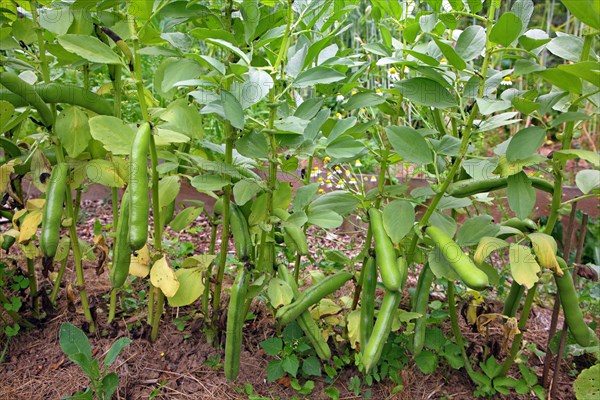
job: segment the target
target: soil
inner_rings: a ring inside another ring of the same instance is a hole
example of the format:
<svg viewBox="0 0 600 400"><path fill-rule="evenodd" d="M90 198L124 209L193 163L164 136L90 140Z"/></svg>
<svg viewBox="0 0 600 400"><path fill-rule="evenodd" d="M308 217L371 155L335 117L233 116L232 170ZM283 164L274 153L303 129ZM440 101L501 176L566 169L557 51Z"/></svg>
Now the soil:
<svg viewBox="0 0 600 400"><path fill-rule="evenodd" d="M256 299L250 309L257 317L245 325L240 375L235 383L227 383L221 367L215 360L223 360L223 348L216 349L206 343L201 316L189 307L180 310L167 307L160 327L159 338L154 344L148 340L149 330L145 323L144 306L130 314L120 314L111 326L106 323L107 311L104 304L110 289L107 271L96 276L95 263L86 262L86 287L95 311L98 330L97 335L89 335L95 357L102 357L118 337L129 337L134 340L120 355L112 368L119 376L119 388L116 399L249 399L245 388L251 387L254 393L268 399L302 398L285 379L270 383L266 382L266 366L272 359L258 346L261 341L277 334L273 317L265 305ZM69 303L64 287L59 296L57 310L48 309L48 317L31 331L24 331L9 341L4 359L0 364L0 400L36 400L57 399L84 389L88 383L87 376L63 354L59 346L58 335L60 324L67 321L85 329L86 325L76 296L76 312ZM363 399L366 390L370 390L372 399L472 399L475 388L463 369L455 371L442 362L435 373L424 376L410 359L407 366L401 373L405 389L393 395L394 384L385 381L363 389L358 396L348 386L351 377L361 375L355 367L346 367L334 384L340 392L340 399ZM533 309L524 338L526 342L535 344L538 349L545 349L552 310L538 305ZM79 225L82 238L91 241L95 219L107 224L111 218L110 211L106 203L85 201L83 211L84 219ZM572 385L577 372L586 366L576 366L572 359L563 362L559 377L558 399L574 399ZM355 235L330 234L317 237L313 248L346 248L352 239L354 248L358 248L361 238ZM469 357L474 359L482 358L484 339L481 334L474 332L461 317L461 329L467 340L475 345L469 348ZM199 234L182 233L173 244L191 241L199 253L206 251L208 244L208 229L201 229ZM329 386L323 378L316 378L314 392L306 398L315 399L329 399L323 390ZM530 366L541 376L543 359L527 351ZM489 331L491 341L501 342L501 324L493 323ZM65 282L75 282L72 265L68 265ZM186 315L190 317L181 331L175 323ZM410 275L407 287L416 286L416 275ZM496 398L527 399L534 397L511 395ZM444 295L439 289L431 294L443 301ZM350 293L353 288L348 284L338 294ZM444 323L441 328L450 336L449 323ZM198 227L207 227L207 220L196 221ZM498 304L489 303L489 310L502 307ZM406 291L402 308L408 308ZM498 358L502 359L506 353L499 349ZM133 293L140 289L133 282ZM516 367L512 373L519 377ZM14 262L23 263L16 256ZM0 337L2 344L7 339Z"/></svg>

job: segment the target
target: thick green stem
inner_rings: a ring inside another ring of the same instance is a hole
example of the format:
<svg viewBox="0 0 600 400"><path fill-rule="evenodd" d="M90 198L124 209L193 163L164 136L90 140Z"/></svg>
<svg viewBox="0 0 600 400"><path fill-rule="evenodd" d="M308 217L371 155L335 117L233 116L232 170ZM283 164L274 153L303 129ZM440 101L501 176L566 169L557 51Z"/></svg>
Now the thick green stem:
<svg viewBox="0 0 600 400"><path fill-rule="evenodd" d="M65 257L62 261L55 280L53 286L51 293L50 298L51 303L54 305L56 304L56 300L65 271L68 260L68 257Z"/></svg>
<svg viewBox="0 0 600 400"><path fill-rule="evenodd" d="M529 289L525 300L518 326L520 333L516 334L513 340L509 356L507 357L502 365L502 368L499 376L505 376L509 371L512 366L520 348L524 330L533 304L533 300L536 293L537 285L535 285L530 289Z"/></svg>
<svg viewBox="0 0 600 400"><path fill-rule="evenodd" d="M224 272L229 248L230 226L230 217L231 185L226 185L223 190L223 206L222 221L221 244L215 289L213 295L213 313L217 314L220 309L221 295ZM231 165L233 160L234 132L230 122L226 121L225 124L226 146L225 153L225 165Z"/></svg>
<svg viewBox="0 0 600 400"><path fill-rule="evenodd" d="M455 293L455 288L454 283L449 280L447 281L448 285L447 298L449 308L449 312L451 321L452 331L457 345L460 349L465 365L465 367L469 375L472 375L473 371L470 361L467 355L465 350L463 337L461 333L458 321L458 317L456 304Z"/></svg>
<svg viewBox="0 0 600 400"><path fill-rule="evenodd" d="M165 297L161 289L157 289L157 303L155 313L153 320L151 335L151 341L155 342L158 336L158 331L159 323L161 319L164 307L164 303Z"/></svg>
<svg viewBox="0 0 600 400"><path fill-rule="evenodd" d="M115 316L116 311L116 307L117 297L118 288L113 288L110 293L110 301L109 310L108 323L110 324L113 320Z"/></svg>
<svg viewBox="0 0 600 400"><path fill-rule="evenodd" d="M34 317L39 317L39 307L38 290L37 279L36 275L35 270L34 260L30 258L27 258L27 262L29 283L29 294L31 298L33 310Z"/></svg>
<svg viewBox="0 0 600 400"><path fill-rule="evenodd" d="M209 312L210 296L210 279L212 275L212 267L214 263L213 261L209 265L203 276L204 284L205 285L203 295L202 304L202 308L205 318L207 318ZM208 253L212 255L215 251L216 244L217 230L218 225L214 220L211 224L211 232L209 249Z"/></svg>

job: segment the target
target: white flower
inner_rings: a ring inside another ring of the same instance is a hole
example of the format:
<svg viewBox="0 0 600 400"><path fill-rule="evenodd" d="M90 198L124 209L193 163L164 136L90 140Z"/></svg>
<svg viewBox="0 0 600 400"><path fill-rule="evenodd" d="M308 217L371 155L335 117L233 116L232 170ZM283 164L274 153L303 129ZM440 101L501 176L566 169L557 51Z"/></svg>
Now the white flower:
<svg viewBox="0 0 600 400"><path fill-rule="evenodd" d="M326 186L327 188L331 188L333 186L331 181L332 180L328 179L324 182L326 182Z"/></svg>
<svg viewBox="0 0 600 400"><path fill-rule="evenodd" d="M396 81L400 79L400 77L398 71L393 67L392 67L388 69L388 78L392 81Z"/></svg>
<svg viewBox="0 0 600 400"><path fill-rule="evenodd" d="M501 85L506 86L510 86L512 85L512 81L510 77L511 76L508 76L504 77L501 83Z"/></svg>
<svg viewBox="0 0 600 400"><path fill-rule="evenodd" d="M344 172L347 177L349 177L351 174L350 170L345 170Z"/></svg>
<svg viewBox="0 0 600 400"><path fill-rule="evenodd" d="M336 97L336 101L338 102L342 102L345 99L343 95L339 93L338 93Z"/></svg>
<svg viewBox="0 0 600 400"><path fill-rule="evenodd" d="M357 90L352 90L351 95L355 95L359 92Z"/></svg>
<svg viewBox="0 0 600 400"><path fill-rule="evenodd" d="M326 192L322 189L319 189L318 192L320 194L322 194Z"/></svg>
<svg viewBox="0 0 600 400"><path fill-rule="evenodd" d="M359 160L361 159L357 159L355 162L355 166L357 167L361 167L362 165L361 161Z"/></svg>
<svg viewBox="0 0 600 400"><path fill-rule="evenodd" d="M338 113L335 114L335 117L339 120L343 119L343 118L342 114L338 112Z"/></svg>
<svg viewBox="0 0 600 400"><path fill-rule="evenodd" d="M319 177L318 180L319 185L323 185L324 181L322 177Z"/></svg>
<svg viewBox="0 0 600 400"><path fill-rule="evenodd" d="M376 89L376 92L375 93L380 96L383 96L383 91L382 93L381 89Z"/></svg>
<svg viewBox="0 0 600 400"><path fill-rule="evenodd" d="M440 61L440 65L447 65L448 63L448 62L446 58L442 58Z"/></svg>
<svg viewBox="0 0 600 400"><path fill-rule="evenodd" d="M374 175L372 175L370 179L370 182L377 182L377 177Z"/></svg>
<svg viewBox="0 0 600 400"><path fill-rule="evenodd" d="M333 176L331 172L328 172L326 177L328 178L326 179L331 179Z"/></svg>
<svg viewBox="0 0 600 400"><path fill-rule="evenodd" d="M339 180L336 186L337 189L342 189L344 187L343 182L342 180Z"/></svg>
<svg viewBox="0 0 600 400"><path fill-rule="evenodd" d="M353 177L351 178L349 183L352 185L356 186L357 184L357 180Z"/></svg>
<svg viewBox="0 0 600 400"><path fill-rule="evenodd" d="M340 174L342 174L342 171L340 167L338 166L336 166L334 170L335 170L335 173Z"/></svg>

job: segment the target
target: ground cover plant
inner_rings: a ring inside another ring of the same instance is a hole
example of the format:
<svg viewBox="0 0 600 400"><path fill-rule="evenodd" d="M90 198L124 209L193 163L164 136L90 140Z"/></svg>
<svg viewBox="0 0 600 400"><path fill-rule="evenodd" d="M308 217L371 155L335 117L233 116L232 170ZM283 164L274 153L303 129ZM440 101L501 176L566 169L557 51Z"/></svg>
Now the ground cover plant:
<svg viewBox="0 0 600 400"><path fill-rule="evenodd" d="M171 359L162 372L172 374L183 361L167 354L200 342L209 353L201 363L231 385L220 397L411 398L408 372L463 380L460 394L449 387L437 397L592 398L600 391L597 377L600 240L597 221L600 174L597 148L599 85L597 37L600 29L600 9L596 1L470 0L460 1L298 0L114 1L0 1L0 143L1 231L0 292L3 349L0 373L14 376L11 365L25 334L55 330L53 345L84 370L90 379L58 393L73 398L130 398L125 388L118 389L118 373L132 364L124 355L146 342L155 359ZM267 364L257 374L272 386L263 390L243 379L245 355L250 349L263 352ZM199 390L166 392L171 380L153 380L154 388L135 397L200 398ZM524 339L534 323L529 319L546 306L551 310L536 343ZM83 197L99 188L106 191L105 216L86 206ZM171 328L179 344L159 352L162 331ZM92 353L94 339L116 343L105 355Z"/></svg>

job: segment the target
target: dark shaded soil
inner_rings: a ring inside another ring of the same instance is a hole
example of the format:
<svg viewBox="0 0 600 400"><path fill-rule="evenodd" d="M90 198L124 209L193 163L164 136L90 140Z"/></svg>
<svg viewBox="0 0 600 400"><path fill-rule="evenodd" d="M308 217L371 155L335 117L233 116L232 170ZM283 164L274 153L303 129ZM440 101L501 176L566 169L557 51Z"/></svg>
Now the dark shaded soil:
<svg viewBox="0 0 600 400"><path fill-rule="evenodd" d="M148 342L149 330L145 324L145 306L128 314L120 314L113 325L106 325L107 311L103 305L110 289L107 271L96 277L95 263L87 262L86 267L87 290L96 306L98 333L90 338L95 357L102 357L116 338L127 336L135 340L121 353L113 367L121 379L117 399L247 399L244 386L250 386L255 393L268 399L286 399L300 396L283 381L266 383L266 367L271 358L258 346L261 341L276 334L273 317L262 302L254 300L251 310L257 317L245 325L240 377L235 383L227 383L218 361L223 359L223 350L214 348L206 343L203 331L202 318L189 307L179 310L167 307L160 329L159 338L155 343ZM57 308L38 328L28 332L23 332L9 342L5 357L0 366L0 400L28 400L57 399L85 388L88 382L83 372L62 353L58 341L59 325L66 320L80 327L85 325L79 302L75 313L69 311L65 292L62 288ZM386 382L363 388L363 393L357 396L348 388L350 377L359 375L357 368L346 368L334 384L340 392L340 399L363 398L364 391L370 388L373 399L473 399L474 387L463 370L455 370L442 363L434 374L423 375L411 360L401 374L404 384L404 391L392 395L393 383ZM526 342L535 344L538 349L545 349L552 310L536 306L533 311L525 335ZM110 220L109 209L100 202L86 203L84 218L80 226L82 238L91 239L94 219L106 224ZM172 247L188 241L193 242L198 253L206 251L208 240L207 221L200 220L196 234L169 235ZM322 234L316 239L315 248L346 248L351 240L358 242L351 246L358 249L361 238L355 236ZM573 360L566 360L560 374L558 399L574 399L572 385L574 378ZM482 358L485 339L480 334L472 331L461 318L462 330L468 342L476 344L469 349L469 356L474 359ZM315 378L315 391L307 398L316 399L329 399L322 390L328 386L323 378ZM543 359L526 350L526 354L537 375L541 376ZM501 323L491 323L489 341L502 341ZM66 282L75 282L74 273L70 265L65 278ZM181 331L176 324L184 315L189 317ZM513 395L496 398L527 399L534 397ZM410 275L407 287L416 286L416 276ZM354 289L349 284L337 294L348 294ZM432 297L444 300L445 294L438 289ZM451 334L448 322L441 325L448 338ZM402 308L408 309L408 295L405 291ZM490 312L502 307L496 303L490 303ZM134 283L132 296L141 288ZM502 359L506 353L500 349L497 358ZM17 264L23 262L15 257Z"/></svg>

